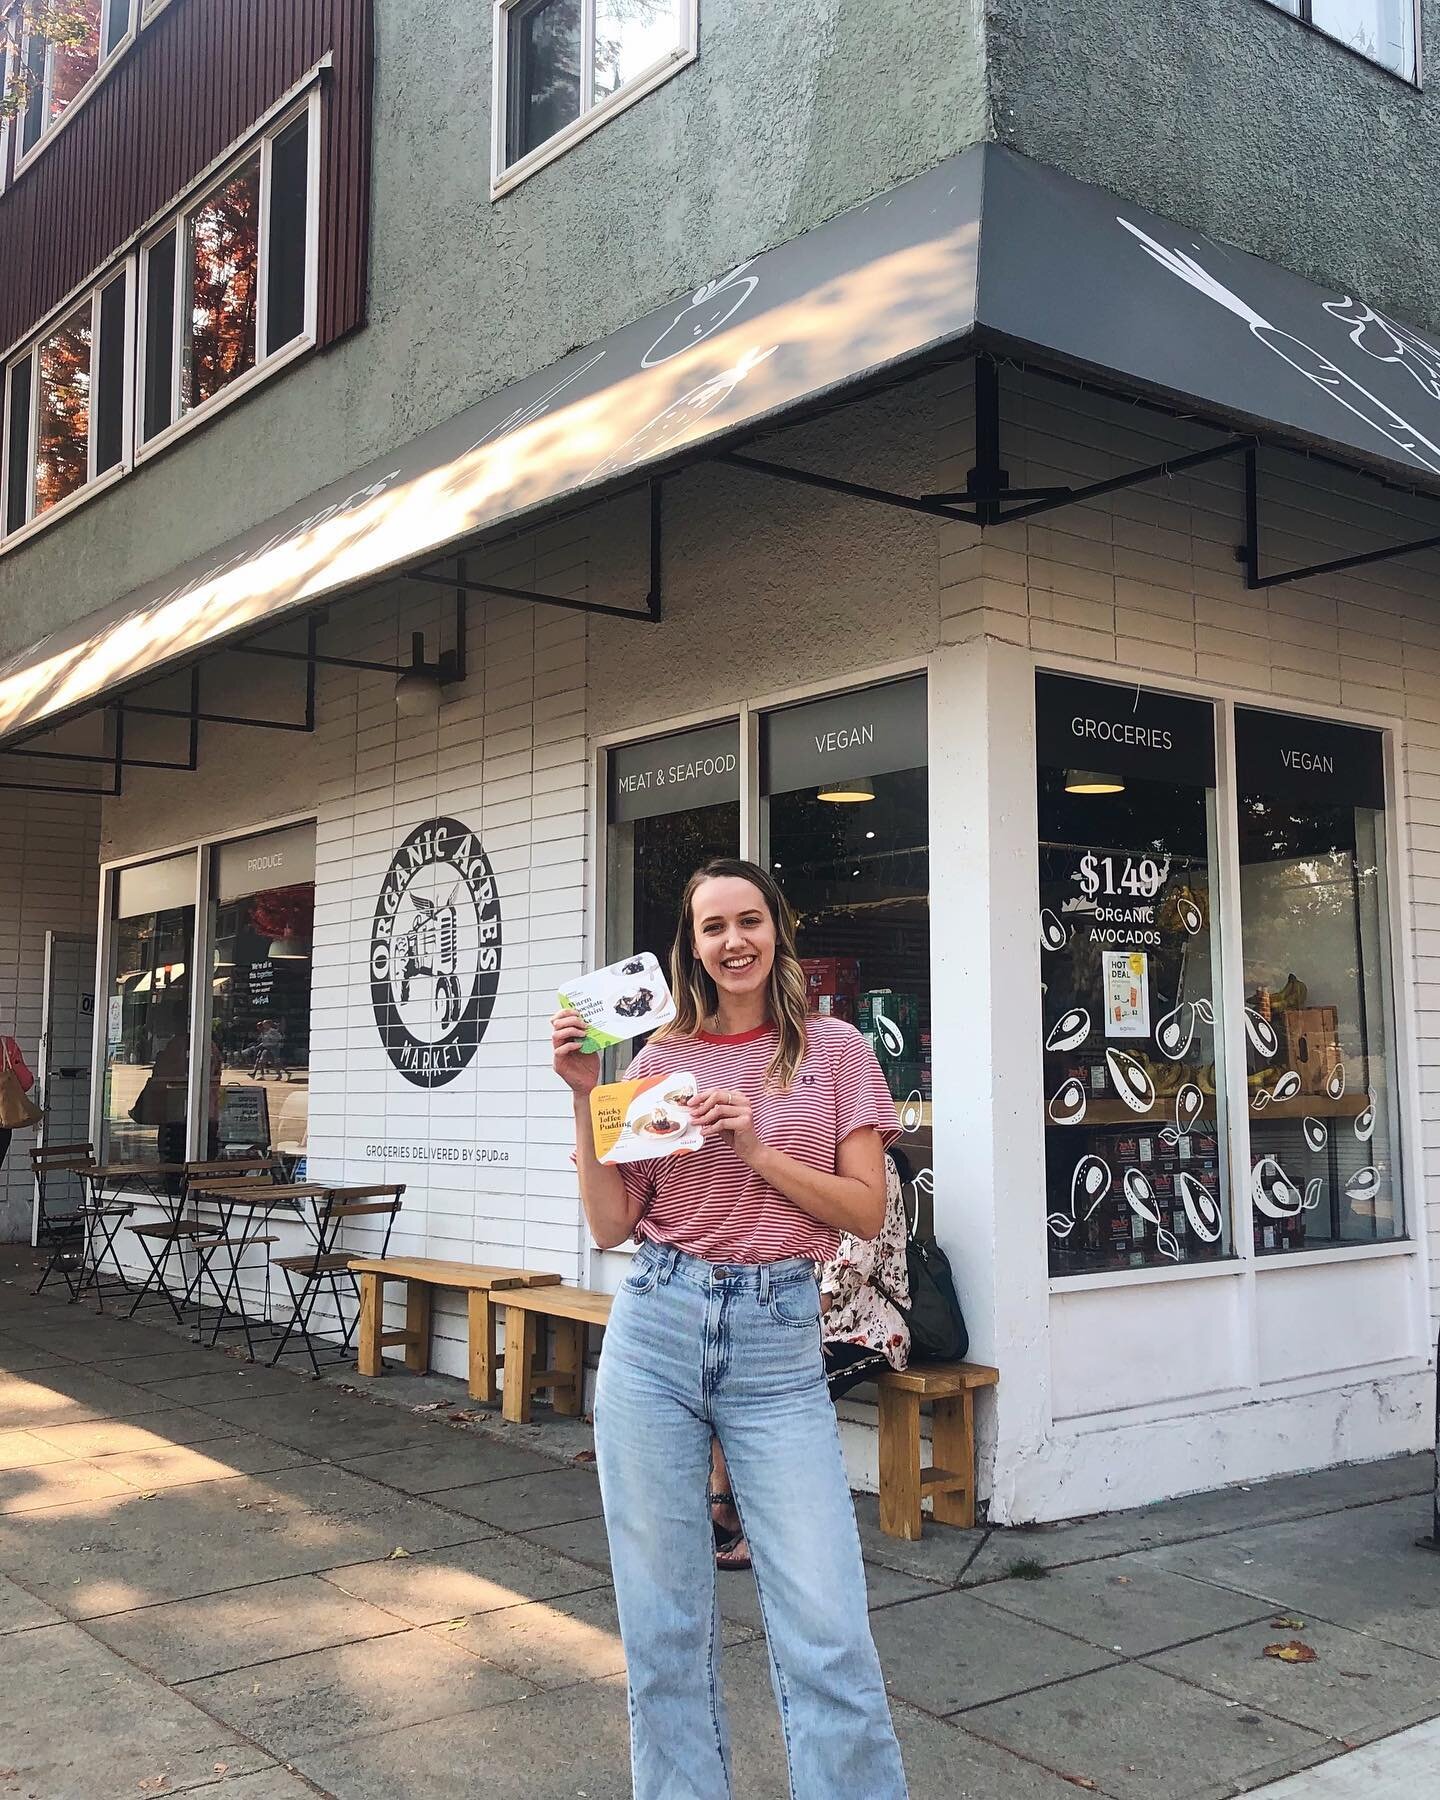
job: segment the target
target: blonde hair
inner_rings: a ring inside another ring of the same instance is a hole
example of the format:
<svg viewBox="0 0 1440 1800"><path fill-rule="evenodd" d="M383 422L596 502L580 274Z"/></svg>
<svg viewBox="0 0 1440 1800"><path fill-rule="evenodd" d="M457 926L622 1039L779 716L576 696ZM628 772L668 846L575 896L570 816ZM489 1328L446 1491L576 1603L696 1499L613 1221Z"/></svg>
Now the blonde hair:
<svg viewBox="0 0 1440 1800"><path fill-rule="evenodd" d="M779 1033L779 1043L766 1077L783 1091L792 1085L807 1049L807 987L796 946L795 913L771 875L757 864L738 858L714 858L695 871L685 886L670 960L672 988L677 1008L676 1018L656 1033L656 1037L694 1037L716 1013L720 994L694 949L693 901L700 884L713 878L736 878L750 883L759 891L774 926L776 943L767 995L769 1014Z"/></svg>

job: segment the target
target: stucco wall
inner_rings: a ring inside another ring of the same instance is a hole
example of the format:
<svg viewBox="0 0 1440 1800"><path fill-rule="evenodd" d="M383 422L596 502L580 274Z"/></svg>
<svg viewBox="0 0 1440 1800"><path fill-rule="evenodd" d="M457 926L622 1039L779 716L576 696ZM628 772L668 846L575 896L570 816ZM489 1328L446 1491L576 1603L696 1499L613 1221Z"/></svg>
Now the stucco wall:
<svg viewBox="0 0 1440 1800"><path fill-rule="evenodd" d="M0 559L0 656L168 571L500 387L764 249L980 139L986 126L979 0L917 8L903 0L754 7L745 0L701 0L700 59L501 200L490 201L491 8L415 0L377 0L374 202L368 327L337 348L296 368L35 540Z"/></svg>
<svg viewBox="0 0 1440 1800"><path fill-rule="evenodd" d="M1317 34L1263 0L1128 0L1102 7L1075 0L987 0L986 48L995 133L1000 141L1188 225L1333 286L1352 289L1423 326L1440 327L1440 279L1425 199L1440 172L1436 100ZM1440 6L1423 0L1422 41L1440 43Z"/></svg>

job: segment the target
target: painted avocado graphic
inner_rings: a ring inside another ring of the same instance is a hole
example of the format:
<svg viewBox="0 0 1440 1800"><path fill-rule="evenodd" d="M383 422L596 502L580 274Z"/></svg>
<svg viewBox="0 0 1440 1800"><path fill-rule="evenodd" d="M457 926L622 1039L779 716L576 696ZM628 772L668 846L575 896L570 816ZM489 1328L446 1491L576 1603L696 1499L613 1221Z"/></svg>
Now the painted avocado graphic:
<svg viewBox="0 0 1440 1800"><path fill-rule="evenodd" d="M758 285L758 277L743 275L750 266L748 259L721 276L701 286L642 358L642 367L654 367L715 334L740 310Z"/></svg>

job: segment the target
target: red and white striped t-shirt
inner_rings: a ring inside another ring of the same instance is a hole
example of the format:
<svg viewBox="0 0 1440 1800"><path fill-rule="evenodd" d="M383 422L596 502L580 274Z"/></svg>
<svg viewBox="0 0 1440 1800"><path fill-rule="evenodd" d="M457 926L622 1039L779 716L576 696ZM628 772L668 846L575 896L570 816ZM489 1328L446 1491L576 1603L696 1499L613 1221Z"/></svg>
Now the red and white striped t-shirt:
<svg viewBox="0 0 1440 1800"><path fill-rule="evenodd" d="M875 1127L888 1145L899 1133L895 1107L874 1053L853 1026L836 1018L818 1015L807 1018L807 1051L790 1089L781 1092L765 1080L778 1043L773 1024L731 1038L711 1034L653 1039L636 1057L628 1073L631 1079L684 1071L693 1072L700 1091L719 1088L743 1091L749 1099L759 1140L821 1172L834 1173L838 1145L858 1128ZM699 1150L620 1166L628 1194L645 1205L636 1235L718 1263L757 1264L796 1256L827 1262L838 1250L840 1231L813 1218L763 1181L719 1134Z"/></svg>

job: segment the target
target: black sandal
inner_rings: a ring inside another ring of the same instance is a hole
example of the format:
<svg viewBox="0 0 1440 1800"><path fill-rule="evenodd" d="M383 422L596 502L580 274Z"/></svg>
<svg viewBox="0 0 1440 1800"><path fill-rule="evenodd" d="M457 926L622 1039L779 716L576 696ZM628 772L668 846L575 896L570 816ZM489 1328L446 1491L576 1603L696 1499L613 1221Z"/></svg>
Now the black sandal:
<svg viewBox="0 0 1440 1800"><path fill-rule="evenodd" d="M728 1572L743 1572L751 1569L752 1565L745 1539L743 1527L733 1528L724 1527L713 1518L713 1509L717 1506L737 1507L733 1494L727 1491L711 1491L708 1496L712 1514L711 1521L717 1569Z"/></svg>

